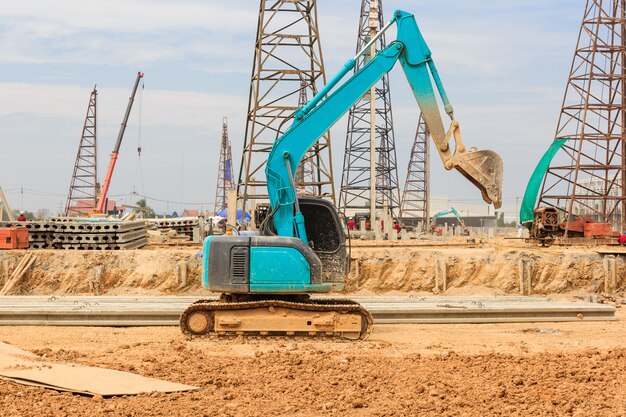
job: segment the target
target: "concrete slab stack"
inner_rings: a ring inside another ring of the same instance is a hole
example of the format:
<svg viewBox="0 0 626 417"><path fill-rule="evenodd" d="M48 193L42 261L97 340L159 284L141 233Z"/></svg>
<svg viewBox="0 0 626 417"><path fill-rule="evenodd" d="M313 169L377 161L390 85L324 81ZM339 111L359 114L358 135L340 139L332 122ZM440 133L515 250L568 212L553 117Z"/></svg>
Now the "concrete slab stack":
<svg viewBox="0 0 626 417"><path fill-rule="evenodd" d="M196 235L199 228L199 218L195 217L185 217L183 218L168 218L146 219L145 221L154 226L158 229L163 230L167 229L176 231L179 234L188 236L190 240L194 240L194 230L196 230Z"/></svg>
<svg viewBox="0 0 626 417"><path fill-rule="evenodd" d="M81 250L113 250L141 248L147 244L147 224L143 221L113 221L107 220L87 221L71 218L56 218L48 221L32 222L0 222L0 227L18 225L26 227L29 231L29 249L58 249Z"/></svg>

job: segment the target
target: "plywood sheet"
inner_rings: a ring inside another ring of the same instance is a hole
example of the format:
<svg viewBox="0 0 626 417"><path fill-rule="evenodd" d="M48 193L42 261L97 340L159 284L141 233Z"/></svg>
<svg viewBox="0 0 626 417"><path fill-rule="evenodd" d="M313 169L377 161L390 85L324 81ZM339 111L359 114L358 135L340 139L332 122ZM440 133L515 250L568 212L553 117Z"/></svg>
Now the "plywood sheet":
<svg viewBox="0 0 626 417"><path fill-rule="evenodd" d="M0 377L21 384L38 386L60 390L91 395L113 396L120 395L134 395L153 391L166 392L186 391L198 389L192 386L146 377L131 373L102 368L71 364L66 364L47 362L42 361L35 355L8 344L0 342Z"/></svg>

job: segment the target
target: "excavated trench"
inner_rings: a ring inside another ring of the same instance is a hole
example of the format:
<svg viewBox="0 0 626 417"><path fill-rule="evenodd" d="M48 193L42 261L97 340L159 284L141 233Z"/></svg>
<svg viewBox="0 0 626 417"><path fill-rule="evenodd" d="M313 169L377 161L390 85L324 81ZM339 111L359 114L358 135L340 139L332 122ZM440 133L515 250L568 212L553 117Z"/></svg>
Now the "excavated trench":
<svg viewBox="0 0 626 417"><path fill-rule="evenodd" d="M352 270L346 281L346 292L370 292L377 293L400 292L442 292L443 288L435 279L437 266L445 265L446 294L520 294L520 260L529 262L532 294L575 293L605 293L605 258L593 249L570 249L503 248L485 246L471 248L465 247L357 247L352 249ZM47 250L33 251L37 258L32 268L22 279L12 294L155 294L202 294L207 292L201 288L201 261L196 257L198 249L168 249L115 251L59 251ZM0 289L26 251L0 251ZM609 293L623 293L626 288L624 257L618 255L615 259L615 272Z"/></svg>
<svg viewBox="0 0 626 417"><path fill-rule="evenodd" d="M453 293L457 291L461 293L488 290L495 293L512 294L520 293L520 278L521 260L529 261L532 293L541 294L576 292L595 293L605 292L605 273L603 256L592 250L573 250L502 249L490 247L470 248L399 248L357 248L353 250L353 272L349 277L346 287L352 290L363 289L378 292L387 292L391 291L410 292L437 291L435 279L437 260L445 265L447 291ZM624 278L625 268L623 258L619 256L615 258L616 277L612 292L624 291L626 284ZM438 290L442 289L441 282Z"/></svg>

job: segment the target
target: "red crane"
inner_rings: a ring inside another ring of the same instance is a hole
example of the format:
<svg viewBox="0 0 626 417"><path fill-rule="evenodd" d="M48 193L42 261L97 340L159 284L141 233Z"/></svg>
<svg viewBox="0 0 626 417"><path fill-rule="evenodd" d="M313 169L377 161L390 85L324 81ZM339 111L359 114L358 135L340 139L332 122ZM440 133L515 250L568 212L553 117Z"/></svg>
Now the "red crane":
<svg viewBox="0 0 626 417"><path fill-rule="evenodd" d="M119 153L119 151L126 128L129 117L133 104L140 80L145 76L142 72L138 72L132 92L127 107L123 120L121 124L116 143L113 151L111 157L98 202L96 209L96 213L104 213L106 204L108 191L111 179Z"/></svg>

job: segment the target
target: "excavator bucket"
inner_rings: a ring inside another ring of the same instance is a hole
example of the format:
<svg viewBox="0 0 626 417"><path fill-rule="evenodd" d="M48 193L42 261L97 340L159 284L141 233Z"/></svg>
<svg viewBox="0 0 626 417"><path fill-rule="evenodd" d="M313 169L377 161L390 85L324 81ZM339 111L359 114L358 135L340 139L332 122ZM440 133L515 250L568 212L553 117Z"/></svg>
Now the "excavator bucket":
<svg viewBox="0 0 626 417"><path fill-rule="evenodd" d="M495 152L490 150L469 150L471 151L456 154L454 158L454 167L460 172L481 191L484 201L490 204L493 204L495 208L500 208L502 204L503 159Z"/></svg>

